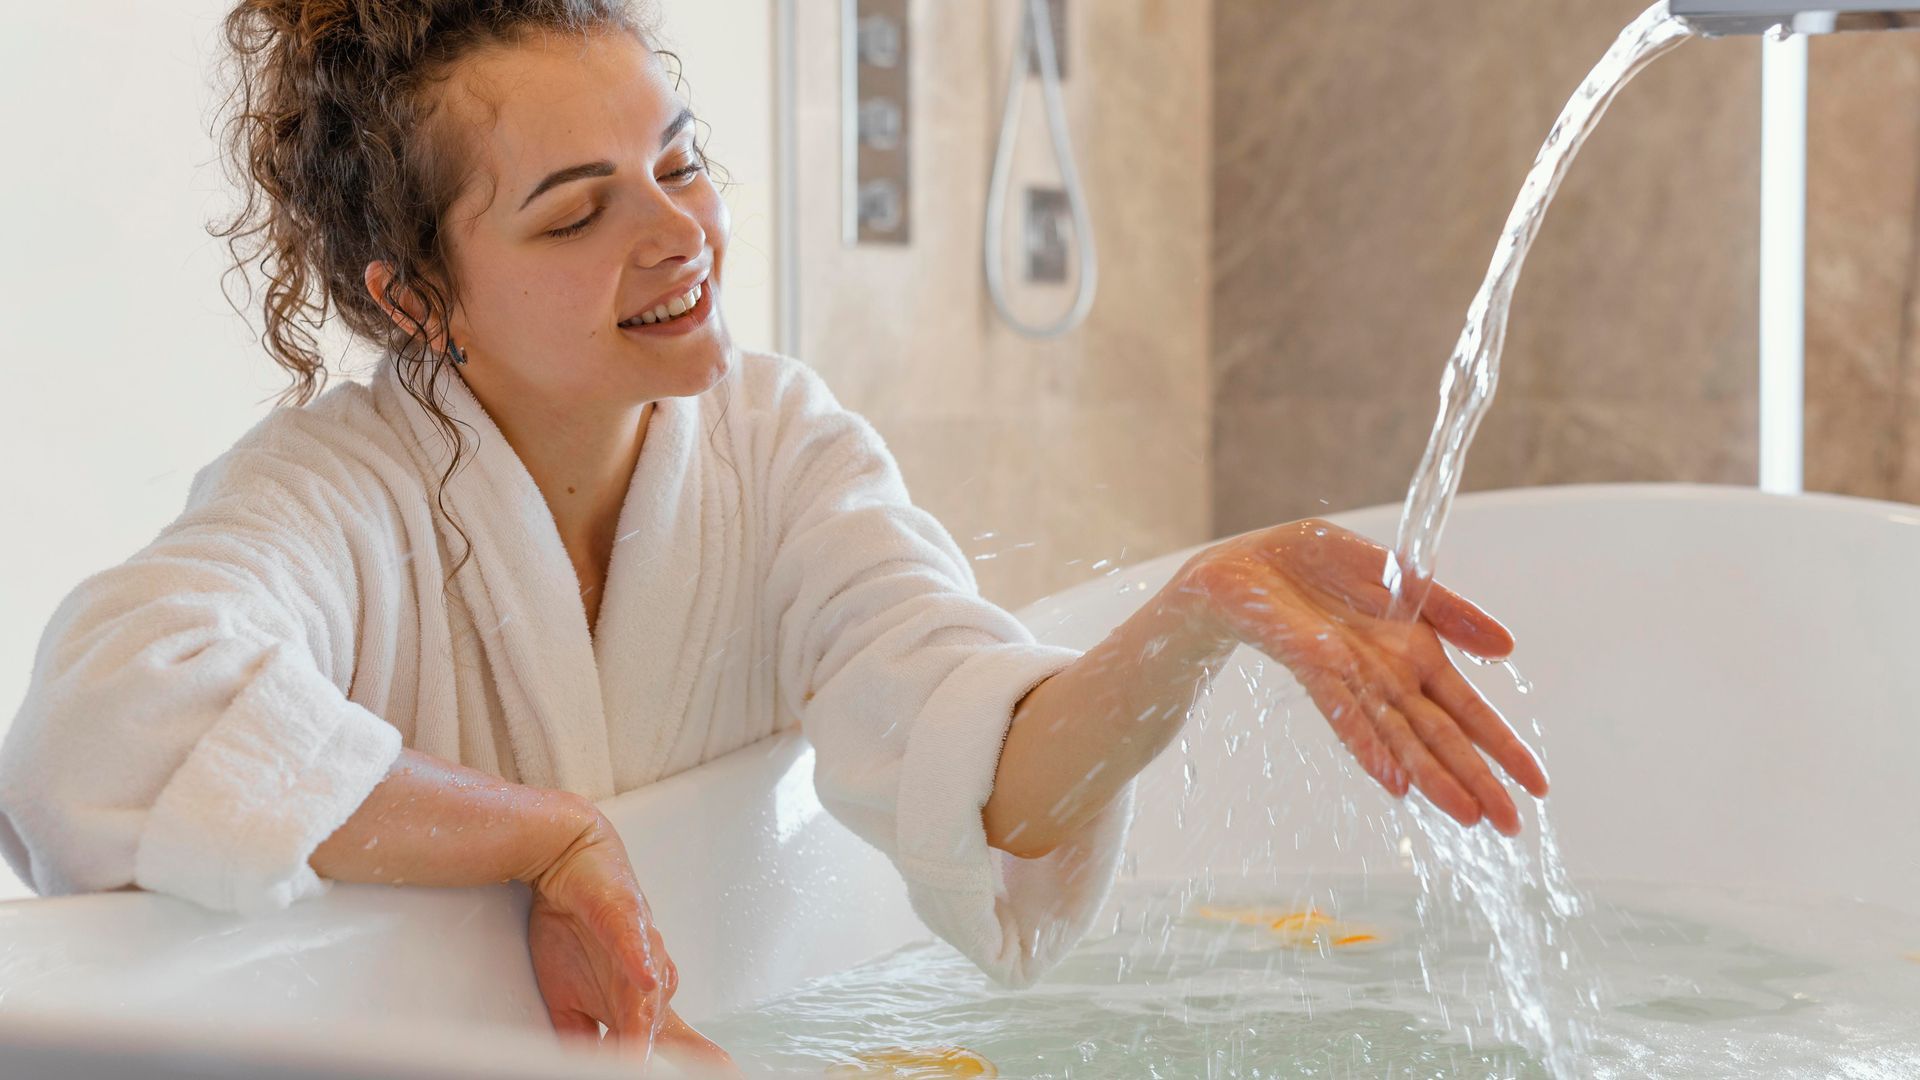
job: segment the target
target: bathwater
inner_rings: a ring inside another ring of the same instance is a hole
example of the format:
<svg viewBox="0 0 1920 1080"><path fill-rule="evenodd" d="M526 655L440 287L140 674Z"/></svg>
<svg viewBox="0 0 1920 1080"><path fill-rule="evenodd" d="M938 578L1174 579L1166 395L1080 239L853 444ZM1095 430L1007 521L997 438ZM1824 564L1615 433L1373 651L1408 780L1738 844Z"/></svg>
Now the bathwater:
<svg viewBox="0 0 1920 1080"><path fill-rule="evenodd" d="M1535 1052L1496 1033L1502 975L1488 953L1499 946L1474 922L1419 913L1422 890L1411 875L1377 872L1362 877L1265 880L1259 887L1124 884L1097 929L1035 988L999 990L948 945L920 943L702 1026L755 1075L1074 1078L1541 1077L1551 1073ZM1618 883L1587 886L1589 910L1552 954L1554 989L1592 996L1593 1035L1581 1073L1593 1077L1908 1077L1920 1075L1920 917L1840 899L1796 898L1719 889Z"/></svg>

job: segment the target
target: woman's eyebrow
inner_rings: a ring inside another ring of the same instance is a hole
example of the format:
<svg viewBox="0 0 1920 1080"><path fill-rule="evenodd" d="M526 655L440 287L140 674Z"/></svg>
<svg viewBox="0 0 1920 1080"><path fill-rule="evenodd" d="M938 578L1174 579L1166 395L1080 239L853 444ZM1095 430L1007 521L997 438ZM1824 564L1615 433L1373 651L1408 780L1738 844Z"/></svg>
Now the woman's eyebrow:
<svg viewBox="0 0 1920 1080"><path fill-rule="evenodd" d="M616 171L614 164L608 161L601 160L569 166L553 172L542 179L524 199L519 209L524 209L536 198L555 187L575 180L613 175ZM691 108L683 108L664 129L659 144L664 147L695 119Z"/></svg>
<svg viewBox="0 0 1920 1080"><path fill-rule="evenodd" d="M694 121L694 116L690 107L683 107L670 123L663 130L660 140L660 145L663 149L687 126Z"/></svg>
<svg viewBox="0 0 1920 1080"><path fill-rule="evenodd" d="M601 160L570 166L556 171L548 175L539 182L525 199L519 209L523 210L536 198L552 188L575 180L613 175L616 169L612 162Z"/></svg>

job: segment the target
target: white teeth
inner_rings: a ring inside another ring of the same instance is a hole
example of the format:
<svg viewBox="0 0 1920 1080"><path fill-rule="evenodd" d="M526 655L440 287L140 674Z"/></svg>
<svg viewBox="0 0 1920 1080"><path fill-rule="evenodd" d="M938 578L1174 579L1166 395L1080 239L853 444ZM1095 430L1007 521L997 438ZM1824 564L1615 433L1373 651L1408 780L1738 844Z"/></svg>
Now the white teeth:
<svg viewBox="0 0 1920 1080"><path fill-rule="evenodd" d="M627 322L648 325L678 317L693 309L699 302L703 293L703 286L697 285L689 292L638 316Z"/></svg>

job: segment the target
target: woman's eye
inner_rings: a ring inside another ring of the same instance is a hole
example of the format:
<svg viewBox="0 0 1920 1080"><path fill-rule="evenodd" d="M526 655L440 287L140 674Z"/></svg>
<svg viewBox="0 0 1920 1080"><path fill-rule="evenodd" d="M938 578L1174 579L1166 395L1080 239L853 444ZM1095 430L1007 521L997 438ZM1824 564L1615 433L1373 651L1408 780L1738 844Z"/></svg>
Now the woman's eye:
<svg viewBox="0 0 1920 1080"><path fill-rule="evenodd" d="M669 182L687 182L703 170L703 163L696 160L682 167L664 175L659 179Z"/></svg>
<svg viewBox="0 0 1920 1080"><path fill-rule="evenodd" d="M579 234L591 225L593 221L599 217L606 207L602 204L586 216L570 224L546 231L543 235L562 239ZM695 176L704 171L704 161L697 158L684 166L665 174L659 178L662 183L684 184L691 181Z"/></svg>
<svg viewBox="0 0 1920 1080"><path fill-rule="evenodd" d="M581 219L571 224L547 231L545 235L558 238L562 238L574 235L584 230L601 214L605 207L603 205Z"/></svg>

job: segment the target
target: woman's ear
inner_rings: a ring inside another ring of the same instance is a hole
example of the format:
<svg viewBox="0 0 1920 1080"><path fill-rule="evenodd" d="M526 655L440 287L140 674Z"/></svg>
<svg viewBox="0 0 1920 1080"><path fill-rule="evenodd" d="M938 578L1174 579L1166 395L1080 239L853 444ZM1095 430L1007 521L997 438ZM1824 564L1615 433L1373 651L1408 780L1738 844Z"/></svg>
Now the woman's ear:
<svg viewBox="0 0 1920 1080"><path fill-rule="evenodd" d="M435 352L445 352L446 338L444 327L426 325L426 307L412 291L403 287L394 290L395 295L391 300L387 294L393 283L394 276L391 265L383 260L373 260L367 264L363 277L364 284L373 299L405 334L413 335L425 327L430 349Z"/></svg>

